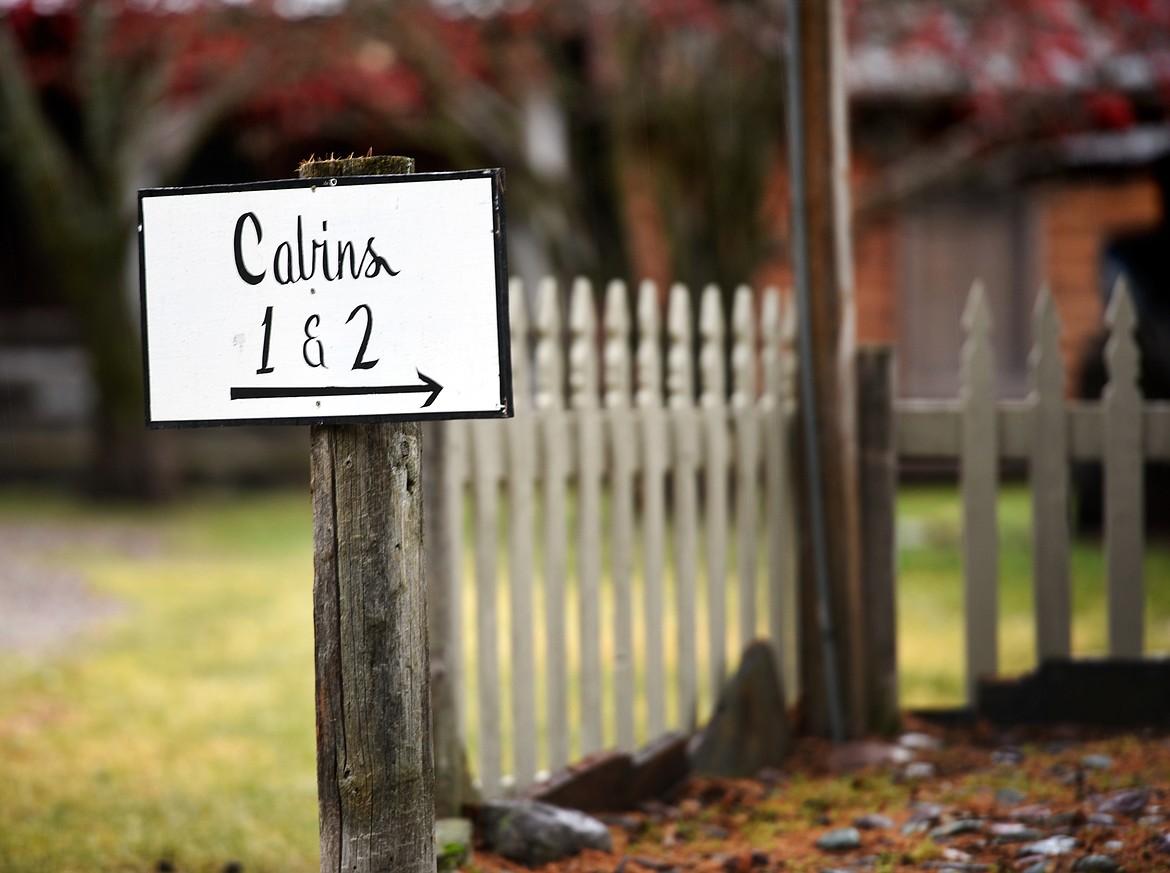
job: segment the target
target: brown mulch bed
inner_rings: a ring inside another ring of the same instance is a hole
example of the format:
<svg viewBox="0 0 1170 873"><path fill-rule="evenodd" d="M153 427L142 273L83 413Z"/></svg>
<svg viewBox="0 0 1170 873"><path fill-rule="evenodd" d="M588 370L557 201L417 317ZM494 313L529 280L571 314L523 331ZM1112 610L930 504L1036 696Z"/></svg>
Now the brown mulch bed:
<svg viewBox="0 0 1170 873"><path fill-rule="evenodd" d="M748 780L692 779L677 797L636 810L602 816L614 840L612 853L592 851L539 868L549 873L661 873L672 870L701 873L767 871L885 871L905 870L1058 872L1087 870L1170 871L1170 735L1160 731L1110 732L1071 727L1026 730L946 729L908 719L905 727L919 741L890 761L891 745L873 742L835 748L821 739L800 739L785 768ZM520 869L514 862L477 850L466 868L487 873ZM828 833L857 826L858 847L832 850L817 845ZM1062 847L1064 853L1047 856L1036 852Z"/></svg>

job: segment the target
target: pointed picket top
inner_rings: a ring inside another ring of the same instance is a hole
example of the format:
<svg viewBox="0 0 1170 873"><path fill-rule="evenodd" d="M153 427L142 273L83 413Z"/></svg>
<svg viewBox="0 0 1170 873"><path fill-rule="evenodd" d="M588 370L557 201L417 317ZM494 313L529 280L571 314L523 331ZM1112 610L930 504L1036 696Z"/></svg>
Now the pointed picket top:
<svg viewBox="0 0 1170 873"><path fill-rule="evenodd" d="M972 283L961 319L962 326L968 335L985 334L990 332L991 322L991 317L983 281L977 279Z"/></svg>
<svg viewBox="0 0 1170 873"><path fill-rule="evenodd" d="M1063 396L1064 382L1064 366L1059 344L1062 329L1060 319L1049 286L1045 282L1038 293L1033 315L1035 343L1029 355L1029 366L1032 376L1034 396Z"/></svg>
<svg viewBox="0 0 1170 873"><path fill-rule="evenodd" d="M781 381L783 402L786 413L791 414L795 413L797 404L797 383L799 363L799 357L796 353L798 325L798 314L795 294L790 291L781 297L780 345L781 357Z"/></svg>
<svg viewBox="0 0 1170 873"><path fill-rule="evenodd" d="M604 370L605 407L623 409L630 407L631 375L630 336L631 323L629 315L627 286L622 280L613 280L607 286L605 302L605 319L604 328L605 342L603 358Z"/></svg>
<svg viewBox="0 0 1170 873"><path fill-rule="evenodd" d="M737 288L734 296L732 314L732 350L731 354L732 386L731 405L737 409L747 409L753 404L756 394L756 380L755 351L756 341L752 291L745 284Z"/></svg>
<svg viewBox="0 0 1170 873"><path fill-rule="evenodd" d="M660 407L662 403L662 369L660 335L661 323L656 284L650 280L642 280L639 289L637 307L638 343L636 353L636 400L638 408Z"/></svg>
<svg viewBox="0 0 1170 873"><path fill-rule="evenodd" d="M693 405L694 395L693 376L691 366L691 342L692 338L690 297L686 286L676 282L671 289L667 318L668 345L667 366L667 389L669 405L673 408L689 408Z"/></svg>
<svg viewBox="0 0 1170 873"><path fill-rule="evenodd" d="M994 393L992 359L990 342L991 324L991 315L982 281L976 280L973 284L962 317L962 325L967 335L962 347L960 374L964 392Z"/></svg>
<svg viewBox="0 0 1170 873"><path fill-rule="evenodd" d="M1111 332L1105 347L1105 363L1109 378L1102 394L1104 418L1104 542L1109 654L1114 657L1142 658L1145 650L1144 616L1145 586L1142 558L1144 551L1144 485L1142 469L1142 399L1138 384L1140 368L1139 350L1134 334L1137 320L1127 282L1121 277L1114 287L1105 318Z"/></svg>
<svg viewBox="0 0 1170 873"><path fill-rule="evenodd" d="M764 292L761 303L760 324L763 366L763 396L761 403L765 409L780 408L783 389L781 333L781 304L779 290L773 287L767 287Z"/></svg>
<svg viewBox="0 0 1170 873"><path fill-rule="evenodd" d="M531 375L528 356L528 326L527 309L522 279L514 277L509 280L509 315L511 339L511 359L513 386L513 405L515 411L521 412L529 410L532 400Z"/></svg>
<svg viewBox="0 0 1170 873"><path fill-rule="evenodd" d="M1124 277L1119 277L1115 285L1105 315L1105 320L1111 332L1105 348L1105 357L1110 386L1136 386L1139 373L1139 352L1134 333L1138 321L1127 282Z"/></svg>
<svg viewBox="0 0 1170 873"><path fill-rule="evenodd" d="M1137 320L1127 279L1123 275L1118 277L1113 287L1111 297L1105 315L1106 324L1115 331L1123 330L1132 332L1136 326Z"/></svg>
<svg viewBox="0 0 1170 873"><path fill-rule="evenodd" d="M699 365L701 380L701 405L707 408L719 408L723 406L726 389L726 376L723 361L723 353L725 329L720 290L715 284L709 284L703 291L700 303L699 331L701 342Z"/></svg>
<svg viewBox="0 0 1170 873"><path fill-rule="evenodd" d="M569 362L569 379L571 406L575 409L595 409L598 405L597 322L593 299L592 284L587 278L579 277L574 281L571 294L569 327L570 337Z"/></svg>
<svg viewBox="0 0 1170 873"><path fill-rule="evenodd" d="M561 355L561 315L556 281L549 276L541 280L538 290L536 329L536 408L541 410L560 409L564 407L563 388L563 363Z"/></svg>

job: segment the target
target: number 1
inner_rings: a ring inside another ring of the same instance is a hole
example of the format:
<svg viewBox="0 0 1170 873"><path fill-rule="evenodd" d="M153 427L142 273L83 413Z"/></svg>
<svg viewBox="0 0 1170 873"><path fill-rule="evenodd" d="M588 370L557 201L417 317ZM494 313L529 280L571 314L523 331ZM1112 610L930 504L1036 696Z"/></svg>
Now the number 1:
<svg viewBox="0 0 1170 873"><path fill-rule="evenodd" d="M265 328L262 353L261 368L256 371L257 374L265 374L272 373L275 369L268 364L269 358L272 323L273 306L269 305L261 325Z"/></svg>

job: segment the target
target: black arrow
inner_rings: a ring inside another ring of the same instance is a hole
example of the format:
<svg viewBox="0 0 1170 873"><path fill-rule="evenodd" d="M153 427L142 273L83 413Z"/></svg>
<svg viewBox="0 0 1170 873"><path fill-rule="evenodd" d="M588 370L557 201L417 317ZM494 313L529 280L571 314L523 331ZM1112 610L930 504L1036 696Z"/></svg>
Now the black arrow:
<svg viewBox="0 0 1170 873"><path fill-rule="evenodd" d="M416 369L416 373L423 383L415 385L367 386L288 387L234 387L230 389L231 400L250 399L377 395L423 393L429 393L428 397L421 408L429 407L443 389L442 385L422 373Z"/></svg>

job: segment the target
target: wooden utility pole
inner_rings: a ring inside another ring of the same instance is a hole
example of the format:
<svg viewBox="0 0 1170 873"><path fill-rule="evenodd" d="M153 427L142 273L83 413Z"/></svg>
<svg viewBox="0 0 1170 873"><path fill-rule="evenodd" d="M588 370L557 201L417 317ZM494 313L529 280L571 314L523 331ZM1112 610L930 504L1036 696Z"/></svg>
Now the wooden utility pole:
<svg viewBox="0 0 1170 873"><path fill-rule="evenodd" d="M311 479L314 525L314 618L316 661L318 778L322 873L384 873L389 870L434 873L434 787L423 531L420 422L314 425L311 430ZM414 160L397 156L307 162L299 170L303 179L412 172Z"/></svg>
<svg viewBox="0 0 1170 873"><path fill-rule="evenodd" d="M848 168L848 140L844 75L844 26L841 0L789 0L791 51L789 67L790 158L792 168L794 263L801 306L801 366L804 370L800 409L804 422L803 488L807 512L802 512L801 562L802 680L809 731L841 738L859 736L866 732L860 546L857 469L856 396L854 373L855 327Z"/></svg>

